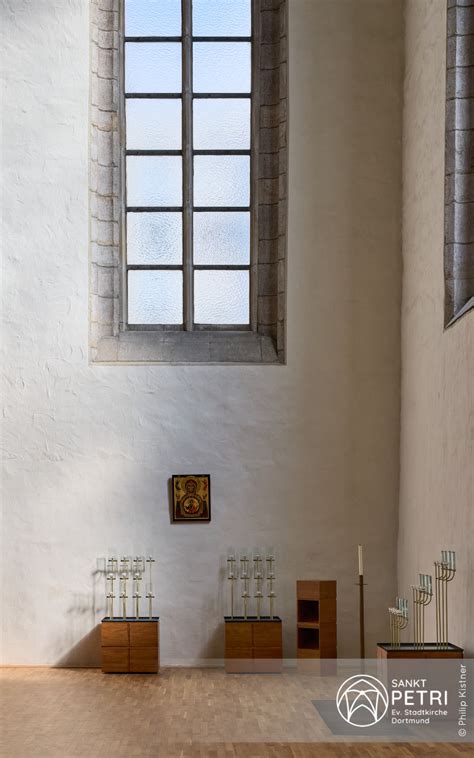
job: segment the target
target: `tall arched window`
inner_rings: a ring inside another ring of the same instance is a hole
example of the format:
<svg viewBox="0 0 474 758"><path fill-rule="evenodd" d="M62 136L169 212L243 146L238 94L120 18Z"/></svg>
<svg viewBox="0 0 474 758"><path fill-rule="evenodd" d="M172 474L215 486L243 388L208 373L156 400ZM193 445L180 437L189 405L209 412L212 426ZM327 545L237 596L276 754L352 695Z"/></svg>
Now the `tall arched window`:
<svg viewBox="0 0 474 758"><path fill-rule="evenodd" d="M284 362L285 354L287 88L286 33L286 3L281 0L128 0L118 1L93 0L92 45L97 49L96 70L92 72L92 124L91 175L109 172L106 195L91 181L92 253L91 342L94 360L178 362ZM110 234L105 241L100 239L101 230Z"/></svg>
<svg viewBox="0 0 474 758"><path fill-rule="evenodd" d="M446 175L445 214L445 326L450 325L474 306L474 5L462 0L448 0L447 73L446 103Z"/></svg>

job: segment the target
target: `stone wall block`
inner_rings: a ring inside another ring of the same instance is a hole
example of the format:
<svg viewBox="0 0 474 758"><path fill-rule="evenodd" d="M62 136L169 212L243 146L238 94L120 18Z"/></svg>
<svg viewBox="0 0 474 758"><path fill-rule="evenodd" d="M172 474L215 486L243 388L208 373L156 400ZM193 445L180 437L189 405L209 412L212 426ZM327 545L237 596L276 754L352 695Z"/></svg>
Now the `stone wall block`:
<svg viewBox="0 0 474 758"><path fill-rule="evenodd" d="M279 198L278 199L279 191L279 182L276 178L274 179L260 179L259 184L258 191L259 203L268 204L277 203Z"/></svg>
<svg viewBox="0 0 474 758"><path fill-rule="evenodd" d="M274 153L278 150L279 146L279 127L277 126L272 129L260 129L260 137L259 148L262 153Z"/></svg>
<svg viewBox="0 0 474 758"><path fill-rule="evenodd" d="M263 69L272 69L278 67L280 59L280 47L279 43L271 43L261 45L260 54L260 67Z"/></svg>
<svg viewBox="0 0 474 758"><path fill-rule="evenodd" d="M272 263L276 261L277 257L274 240L262 239L259 241L259 245L258 258L259 264L268 263Z"/></svg>
<svg viewBox="0 0 474 758"><path fill-rule="evenodd" d="M98 73L100 77L105 78L113 78L114 74L114 51L111 49L98 48Z"/></svg>
<svg viewBox="0 0 474 758"><path fill-rule="evenodd" d="M261 13L261 43L273 43L280 35L280 12L277 8L276 10L263 10Z"/></svg>
<svg viewBox="0 0 474 758"><path fill-rule="evenodd" d="M260 109L260 127L265 128L273 128L278 126L280 122L281 116L281 110L279 105L270 105L268 106L262 106Z"/></svg>
<svg viewBox="0 0 474 758"><path fill-rule="evenodd" d="M258 288L258 293L259 297L264 296L269 296L278 294L278 275L277 264L271 263L273 264L267 264L259 265Z"/></svg>
<svg viewBox="0 0 474 758"><path fill-rule="evenodd" d="M259 238L262 240L277 240L278 236L278 204L271 205L263 205L259 206L258 220L259 226Z"/></svg>
<svg viewBox="0 0 474 758"><path fill-rule="evenodd" d="M269 296L263 296L258 298L258 322L265 325L277 324L278 308L278 298L274 295Z"/></svg>
<svg viewBox="0 0 474 758"><path fill-rule="evenodd" d="M97 189L100 194L104 196L112 194L113 190L113 173L110 169L110 167L102 166L98 166L97 171Z"/></svg>
<svg viewBox="0 0 474 758"><path fill-rule="evenodd" d="M283 99L287 96L287 90L288 86L287 79L287 63L282 63L279 68L279 97Z"/></svg>
<svg viewBox="0 0 474 758"><path fill-rule="evenodd" d="M113 136L112 132L102 130L98 130L97 136L98 140L98 153L100 166L114 166L114 153Z"/></svg>
<svg viewBox="0 0 474 758"><path fill-rule="evenodd" d="M108 10L104 10L99 7L96 14L97 23L99 30L108 32L111 30L118 30L118 13L114 11Z"/></svg>
<svg viewBox="0 0 474 758"><path fill-rule="evenodd" d="M103 110L111 111L117 108L116 99L116 94L113 80L109 79L102 79L100 77L97 81L97 100L93 103L97 105Z"/></svg>
<svg viewBox="0 0 474 758"><path fill-rule="evenodd" d="M91 252L91 261L102 266L111 266L118 267L118 248L112 245L110 246L98 244L97 242L91 242L90 248Z"/></svg>
<svg viewBox="0 0 474 758"><path fill-rule="evenodd" d="M279 69L270 69L266 70L262 70L260 76L260 99L262 104L270 105L279 103L280 95L280 82Z"/></svg>
<svg viewBox="0 0 474 758"><path fill-rule="evenodd" d="M270 179L279 177L280 172L279 157L276 153L260 154L258 159L259 161L259 167L258 174L260 178Z"/></svg>
<svg viewBox="0 0 474 758"><path fill-rule="evenodd" d="M469 98L474 97L474 69L471 65L470 67L458 67L453 69L449 69L447 73L446 86L447 98Z"/></svg>
<svg viewBox="0 0 474 758"><path fill-rule="evenodd" d="M286 290L286 260L278 260L278 294L284 294Z"/></svg>
<svg viewBox="0 0 474 758"><path fill-rule="evenodd" d="M110 30L99 29L97 43L100 48L118 49L118 32Z"/></svg>
<svg viewBox="0 0 474 758"><path fill-rule="evenodd" d="M282 201L286 199L287 195L287 178L286 174L282 174L279 176L278 189L278 197L280 201Z"/></svg>

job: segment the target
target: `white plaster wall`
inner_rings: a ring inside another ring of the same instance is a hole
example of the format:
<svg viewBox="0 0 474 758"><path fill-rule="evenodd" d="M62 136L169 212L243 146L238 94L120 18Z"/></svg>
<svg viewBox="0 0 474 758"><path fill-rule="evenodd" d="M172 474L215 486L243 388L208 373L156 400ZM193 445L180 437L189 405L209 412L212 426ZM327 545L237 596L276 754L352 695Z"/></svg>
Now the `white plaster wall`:
<svg viewBox="0 0 474 758"><path fill-rule="evenodd" d="M287 367L101 367L88 365L87 194L88 140L88 9L86 0L1 0L6 88L2 176L4 187L3 367L5 376L2 585L3 659L10 664L97 663L97 623L104 611L101 587L93 588L94 560L111 546L123 551L152 545L157 558L157 588L163 659L185 661L223 655L223 584L219 576L219 558L230 544L275 544L279 555L279 610L284 620L285 656L294 657L295 583L296 578L336 578L339 584L339 654L356 655L356 544L361 541L366 548L368 652L387 632L386 607L394 595L398 484L400 252L401 4L391 0L290 0L291 98L288 335ZM211 525L170 525L166 484L172 472L208 471L212 478L213 513Z"/></svg>
<svg viewBox="0 0 474 758"><path fill-rule="evenodd" d="M398 558L399 593L406 595L420 572L431 573L442 548L457 550L458 572L449 589L451 642L465 647L468 654L474 654L474 367L474 313L468 314L447 331L443 331L444 306L443 273L445 67L446 33L446 3L440 0L409 0L406 6L406 68L404 90L403 253L402 369L400 524ZM426 610L426 634L435 639L434 606Z"/></svg>

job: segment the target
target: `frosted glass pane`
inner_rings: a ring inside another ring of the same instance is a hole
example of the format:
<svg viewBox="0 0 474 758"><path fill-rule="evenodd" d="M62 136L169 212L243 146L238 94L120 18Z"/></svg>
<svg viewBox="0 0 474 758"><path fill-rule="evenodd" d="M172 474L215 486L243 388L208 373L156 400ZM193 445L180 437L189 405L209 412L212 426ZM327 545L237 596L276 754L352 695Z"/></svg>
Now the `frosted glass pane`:
<svg viewBox="0 0 474 758"><path fill-rule="evenodd" d="M180 93L182 88L181 75L181 43L125 43L125 91L131 93Z"/></svg>
<svg viewBox="0 0 474 758"><path fill-rule="evenodd" d="M180 150L182 145L181 134L182 127L181 120L181 100L163 99L126 99L126 134L127 148L133 150L157 149L164 150Z"/></svg>
<svg viewBox="0 0 474 758"><path fill-rule="evenodd" d="M182 261L182 213L164 213L127 213L127 259L130 264L163 264L180 265Z"/></svg>
<svg viewBox="0 0 474 758"><path fill-rule="evenodd" d="M250 258L250 213L242 212L196 212L194 216L194 262L199 265L248 265Z"/></svg>
<svg viewBox="0 0 474 758"><path fill-rule="evenodd" d="M249 271L195 271L194 278L195 289L194 294L194 319L197 324L249 324Z"/></svg>
<svg viewBox="0 0 474 758"><path fill-rule="evenodd" d="M181 0L125 0L125 36L181 36Z"/></svg>
<svg viewBox="0 0 474 758"><path fill-rule="evenodd" d="M248 206L250 191L250 156L194 156L194 202L196 206Z"/></svg>
<svg viewBox="0 0 474 758"><path fill-rule="evenodd" d="M193 35L198 36L251 36L251 0L193 0Z"/></svg>
<svg viewBox="0 0 474 758"><path fill-rule="evenodd" d="M251 47L250 43L240 42L196 42L193 46L193 88L196 93L217 93L250 92L251 86Z"/></svg>
<svg viewBox="0 0 474 758"><path fill-rule="evenodd" d="M180 206L182 202L182 164L181 157L167 156L127 156L127 206Z"/></svg>
<svg viewBox="0 0 474 758"><path fill-rule="evenodd" d="M203 150L250 149L250 99L196 99L194 103L194 148Z"/></svg>
<svg viewBox="0 0 474 758"><path fill-rule="evenodd" d="M183 320L182 295L182 271L128 271L128 323L133 324L181 324Z"/></svg>

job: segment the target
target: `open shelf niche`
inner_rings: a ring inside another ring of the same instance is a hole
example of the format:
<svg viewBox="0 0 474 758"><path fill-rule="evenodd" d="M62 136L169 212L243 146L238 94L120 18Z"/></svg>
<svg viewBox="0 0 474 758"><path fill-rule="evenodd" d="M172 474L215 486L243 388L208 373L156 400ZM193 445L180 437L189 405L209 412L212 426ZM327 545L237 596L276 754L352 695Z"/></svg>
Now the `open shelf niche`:
<svg viewBox="0 0 474 758"><path fill-rule="evenodd" d="M297 582L297 658L337 658L337 630L336 581L332 580L319 581L301 580Z"/></svg>

